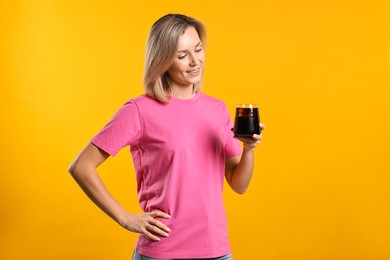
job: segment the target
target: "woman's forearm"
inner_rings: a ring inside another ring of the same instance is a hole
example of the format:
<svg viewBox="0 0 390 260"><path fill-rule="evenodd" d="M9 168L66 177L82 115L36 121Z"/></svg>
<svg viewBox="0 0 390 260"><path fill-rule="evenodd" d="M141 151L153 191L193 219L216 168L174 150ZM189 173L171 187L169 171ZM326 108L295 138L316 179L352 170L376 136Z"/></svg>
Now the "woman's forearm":
<svg viewBox="0 0 390 260"><path fill-rule="evenodd" d="M251 180L253 174L254 166L254 150L252 149L248 150L244 148L240 161L237 165L233 170L231 174L230 181L230 185L234 191L240 194L243 194L247 189Z"/></svg>
<svg viewBox="0 0 390 260"><path fill-rule="evenodd" d="M227 180L232 189L239 194L243 194L247 189L251 180L253 174L254 168L254 150L260 142L262 138L262 134L258 135L254 134L251 138L244 138L236 137L244 144L243 152L240 158L238 156L231 158L227 159L226 163L225 174ZM260 123L261 131L265 128L264 124Z"/></svg>
<svg viewBox="0 0 390 260"><path fill-rule="evenodd" d="M82 167L81 166L79 170L76 165L74 169L69 171L72 176L87 196L103 211L114 220L122 226L122 220L127 213L125 209L117 202L109 192L100 177L96 170L92 167Z"/></svg>

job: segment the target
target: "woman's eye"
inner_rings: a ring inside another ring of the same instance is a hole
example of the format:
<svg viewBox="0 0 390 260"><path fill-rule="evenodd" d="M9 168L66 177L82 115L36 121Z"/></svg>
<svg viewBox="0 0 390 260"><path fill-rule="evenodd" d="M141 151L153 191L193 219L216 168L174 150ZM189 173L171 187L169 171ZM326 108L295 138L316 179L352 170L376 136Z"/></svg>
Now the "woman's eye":
<svg viewBox="0 0 390 260"><path fill-rule="evenodd" d="M178 60L179 58L180 60L185 58L187 56L185 55L181 55L183 56L178 56Z"/></svg>
<svg viewBox="0 0 390 260"><path fill-rule="evenodd" d="M200 48L198 49L196 49L195 52L200 52L204 49Z"/></svg>

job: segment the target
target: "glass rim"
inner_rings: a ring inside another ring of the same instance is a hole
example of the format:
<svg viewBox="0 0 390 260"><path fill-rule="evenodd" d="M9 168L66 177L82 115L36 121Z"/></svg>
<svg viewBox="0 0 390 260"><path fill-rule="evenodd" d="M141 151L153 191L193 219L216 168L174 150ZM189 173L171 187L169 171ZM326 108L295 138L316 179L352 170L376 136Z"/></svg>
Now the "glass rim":
<svg viewBox="0 0 390 260"><path fill-rule="evenodd" d="M238 104L237 103L236 108L258 108L258 104L252 103L243 103L242 104Z"/></svg>

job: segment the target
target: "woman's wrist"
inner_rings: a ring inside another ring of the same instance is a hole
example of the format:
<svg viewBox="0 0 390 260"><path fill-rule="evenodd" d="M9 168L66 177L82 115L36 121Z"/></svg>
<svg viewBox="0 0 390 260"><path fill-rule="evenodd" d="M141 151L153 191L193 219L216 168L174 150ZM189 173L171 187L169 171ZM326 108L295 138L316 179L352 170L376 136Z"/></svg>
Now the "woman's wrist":
<svg viewBox="0 0 390 260"><path fill-rule="evenodd" d="M125 227L128 220L129 214L126 210L122 209L119 209L114 215L113 213L113 218L120 226Z"/></svg>
<svg viewBox="0 0 390 260"><path fill-rule="evenodd" d="M256 147L252 147L249 145L244 143L243 152L244 153L248 153L252 152L253 153L254 152L254 148Z"/></svg>

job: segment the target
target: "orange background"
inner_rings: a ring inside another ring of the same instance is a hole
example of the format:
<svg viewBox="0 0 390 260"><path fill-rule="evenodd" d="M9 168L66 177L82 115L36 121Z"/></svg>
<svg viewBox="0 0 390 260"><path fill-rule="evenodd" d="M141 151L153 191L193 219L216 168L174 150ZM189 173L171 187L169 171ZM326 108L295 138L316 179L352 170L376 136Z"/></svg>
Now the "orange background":
<svg viewBox="0 0 390 260"><path fill-rule="evenodd" d="M152 23L166 13L184 13L204 21L208 31L206 73L203 92L225 100L233 116L235 103L254 102L259 104L262 120L267 126L262 143L256 152L256 170L251 186L245 195L240 196L227 189L224 193L235 260L262 259L271 260L390 259L390 176L389 140L390 62L390 1L244 1L105 1L26 0L24 1L0 1L0 27L1 31L0 54L1 115L0 236L0 259L73 259L129 259L137 236L118 226L90 202L67 173L67 168L74 157L127 99L143 93L142 78L146 38ZM101 175L111 192L129 211L138 212L134 171L128 150L124 150L100 168Z"/></svg>

